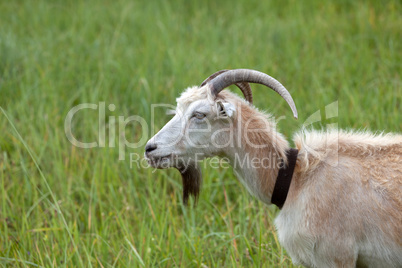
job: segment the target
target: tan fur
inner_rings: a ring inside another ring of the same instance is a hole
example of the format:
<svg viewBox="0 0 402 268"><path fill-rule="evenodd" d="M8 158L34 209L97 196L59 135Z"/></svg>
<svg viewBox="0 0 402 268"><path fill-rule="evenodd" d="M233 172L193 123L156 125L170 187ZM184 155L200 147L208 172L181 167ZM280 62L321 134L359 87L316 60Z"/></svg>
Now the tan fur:
<svg viewBox="0 0 402 268"><path fill-rule="evenodd" d="M315 231L327 228L329 232L333 232L333 225L345 226L345 219L349 215L356 224L353 232L362 236L370 228L367 224L372 224L371 228L378 228L402 248L402 136L393 134L375 135L369 133L349 132L332 130L328 132L311 131L301 135L296 135L295 143L300 152L296 167L295 186L290 197L291 201L296 203L301 189L305 190L320 184L319 192L315 192L317 201L321 206L314 205L313 201L310 206L311 212L317 219ZM332 220L330 227L321 223ZM330 204L339 206L331 209ZM340 219L335 225L333 219ZM339 196L334 201L334 193ZM366 220L365 227L361 221Z"/></svg>
<svg viewBox="0 0 402 268"><path fill-rule="evenodd" d="M219 95L217 100L236 104L238 113L234 122L235 141L241 140L234 148L235 152L231 151L226 156L230 158L234 153L241 156L249 155L249 159L262 159L270 156L274 156L272 160L272 168L253 168L257 175L254 184L258 192L250 192L264 202L270 202L271 197L275 183L275 179L279 169L279 163L283 158L287 162L285 155L286 150L289 146L284 136L276 131L276 124L271 116L254 108L250 104L231 92L224 90ZM254 144L262 145L263 148L254 148ZM242 176L249 176L246 173Z"/></svg>

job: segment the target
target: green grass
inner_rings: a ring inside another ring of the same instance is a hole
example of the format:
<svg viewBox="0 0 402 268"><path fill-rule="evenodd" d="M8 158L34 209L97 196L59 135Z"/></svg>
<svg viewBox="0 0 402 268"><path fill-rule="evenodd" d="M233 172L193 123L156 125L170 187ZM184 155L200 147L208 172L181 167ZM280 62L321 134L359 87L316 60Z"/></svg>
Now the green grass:
<svg viewBox="0 0 402 268"><path fill-rule="evenodd" d="M0 264L6 267L77 267L142 267L293 267L290 258L278 242L273 223L277 209L265 206L252 198L234 177L231 170L205 168L203 190L197 208L187 208L182 205L180 176L176 170L159 170L153 173L151 169L130 167L128 153L142 153L143 148L126 148L126 160L118 161L118 147L83 149L72 146L64 133L64 120L70 108L81 103L114 104L117 109L106 112L106 117L138 115L151 122L151 103L174 103L176 98L185 87L196 84L215 71L226 68L250 68L263 71L277 78L290 90L298 108L299 120L292 120L289 108L276 94L262 87L254 86L255 106L288 118L279 122L280 129L289 139L310 115L337 100L339 107L338 123L341 128L401 132L402 67L401 1L198 1L61 1L1 1L0 7L0 164ZM98 115L96 110L85 110L75 116L73 132L81 141L96 141L98 137ZM132 142L139 141L144 130L138 123L126 128L127 139ZM168 119L160 108L155 125L158 130Z"/></svg>

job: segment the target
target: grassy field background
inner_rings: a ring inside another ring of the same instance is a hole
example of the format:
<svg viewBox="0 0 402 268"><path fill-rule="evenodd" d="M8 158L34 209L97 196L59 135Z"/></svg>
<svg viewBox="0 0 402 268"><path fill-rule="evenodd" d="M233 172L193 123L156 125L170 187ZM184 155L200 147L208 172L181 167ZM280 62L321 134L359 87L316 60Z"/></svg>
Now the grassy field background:
<svg viewBox="0 0 402 268"><path fill-rule="evenodd" d="M401 128L402 68L402 9L400 1L184 1L39 1L0 1L0 265L7 267L231 267L293 267L290 258L278 242L273 221L278 211L275 207L267 207L252 198L236 180L230 169L204 169L204 183L198 206L186 208L182 205L180 175L174 170L157 171L130 165L128 154L133 153L143 154L143 146L137 149L127 148L125 161L119 161L118 147L83 149L73 146L66 137L63 124L68 111L79 103L115 104L115 111L106 110L106 117L138 115L151 123L151 104L162 103L174 104L175 99L185 87L199 83L210 74L221 69L248 68L260 70L274 76L290 90L298 108L300 120L293 120L287 104L274 93L262 87L254 86L255 105L278 116L285 115L288 119L280 121L279 128L289 139L310 115L337 100L340 114L337 119L339 127L399 132ZM73 134L82 141L98 141L98 111L86 109L74 118ZM145 131L140 124L132 124L124 131L130 143L139 141ZM159 130L169 118L158 109L154 127ZM116 141L121 134L116 127Z"/></svg>

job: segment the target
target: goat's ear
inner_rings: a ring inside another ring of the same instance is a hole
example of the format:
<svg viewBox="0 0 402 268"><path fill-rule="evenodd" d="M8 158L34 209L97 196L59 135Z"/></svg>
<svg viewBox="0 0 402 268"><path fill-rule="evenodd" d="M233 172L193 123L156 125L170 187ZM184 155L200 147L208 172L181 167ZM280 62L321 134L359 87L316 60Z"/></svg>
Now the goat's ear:
<svg viewBox="0 0 402 268"><path fill-rule="evenodd" d="M225 102L217 101L217 109L218 117L233 117L235 112L235 107L233 104Z"/></svg>

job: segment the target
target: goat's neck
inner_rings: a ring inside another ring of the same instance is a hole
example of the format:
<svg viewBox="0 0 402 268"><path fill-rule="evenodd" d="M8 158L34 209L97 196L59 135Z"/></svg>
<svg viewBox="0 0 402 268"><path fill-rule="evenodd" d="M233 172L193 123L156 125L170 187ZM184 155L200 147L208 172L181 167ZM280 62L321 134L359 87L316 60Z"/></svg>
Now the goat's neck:
<svg viewBox="0 0 402 268"><path fill-rule="evenodd" d="M265 203L270 204L272 194L279 169L279 164L289 146L282 134L276 132L275 122L268 120L265 115L246 106L242 110L243 114L238 117L238 121L235 125L235 141L236 145L225 154L230 160L233 167L238 178L249 191L252 194ZM250 112L253 113L251 121Z"/></svg>

